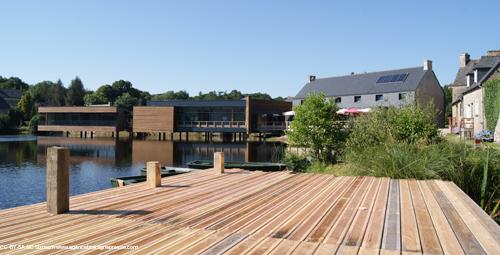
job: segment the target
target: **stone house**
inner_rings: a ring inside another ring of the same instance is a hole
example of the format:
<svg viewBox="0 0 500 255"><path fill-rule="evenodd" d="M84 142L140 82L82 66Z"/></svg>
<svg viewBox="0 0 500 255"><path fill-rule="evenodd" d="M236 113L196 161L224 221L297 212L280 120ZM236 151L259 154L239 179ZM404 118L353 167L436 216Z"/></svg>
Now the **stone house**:
<svg viewBox="0 0 500 255"><path fill-rule="evenodd" d="M484 56L478 59L470 59L469 53L464 53L460 55L460 66L453 84L451 85L452 91L452 114L451 125L456 132L459 130L463 132L466 128L472 135L486 129L486 123L483 100L484 96L483 84L487 81L494 79L500 78L500 50L491 50ZM466 125L470 122L470 126Z"/></svg>
<svg viewBox="0 0 500 255"><path fill-rule="evenodd" d="M335 98L335 101L340 108L370 108L384 106L394 106L398 107L404 105L417 103L423 105L432 102L437 109L436 122L439 127L444 127L444 91L439 82L432 68L432 61L425 60L423 66L408 68L367 73L353 74L349 75L317 79L315 76L310 76L309 82L300 90L293 100L293 105L299 105L310 93L324 93L327 98Z"/></svg>

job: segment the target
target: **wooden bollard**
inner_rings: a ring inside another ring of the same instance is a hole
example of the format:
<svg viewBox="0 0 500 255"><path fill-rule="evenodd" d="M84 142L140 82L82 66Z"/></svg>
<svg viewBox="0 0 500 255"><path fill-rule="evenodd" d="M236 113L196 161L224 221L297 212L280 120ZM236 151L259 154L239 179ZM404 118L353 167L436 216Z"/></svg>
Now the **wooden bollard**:
<svg viewBox="0 0 500 255"><path fill-rule="evenodd" d="M69 149L61 147L49 147L47 150L46 189L47 201L47 212L54 214L60 214L69 211Z"/></svg>
<svg viewBox="0 0 500 255"><path fill-rule="evenodd" d="M157 161L149 161L146 166L147 170L147 182L148 186L152 188L159 187L161 186L161 164Z"/></svg>
<svg viewBox="0 0 500 255"><path fill-rule="evenodd" d="M221 174L225 173L224 172L224 153L222 152L215 152L214 155L214 168L216 172L216 173Z"/></svg>

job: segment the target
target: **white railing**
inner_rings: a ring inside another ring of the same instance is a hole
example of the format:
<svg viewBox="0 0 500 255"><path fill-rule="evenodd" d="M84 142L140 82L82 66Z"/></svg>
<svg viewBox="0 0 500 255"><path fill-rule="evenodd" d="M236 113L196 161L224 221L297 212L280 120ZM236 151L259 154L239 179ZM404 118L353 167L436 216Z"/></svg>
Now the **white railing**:
<svg viewBox="0 0 500 255"><path fill-rule="evenodd" d="M286 129L288 123L284 121L271 121L269 122L262 122L258 123L258 129L269 130L282 130Z"/></svg>
<svg viewBox="0 0 500 255"><path fill-rule="evenodd" d="M246 128L245 121L183 121L181 122L177 122L177 127L182 128Z"/></svg>

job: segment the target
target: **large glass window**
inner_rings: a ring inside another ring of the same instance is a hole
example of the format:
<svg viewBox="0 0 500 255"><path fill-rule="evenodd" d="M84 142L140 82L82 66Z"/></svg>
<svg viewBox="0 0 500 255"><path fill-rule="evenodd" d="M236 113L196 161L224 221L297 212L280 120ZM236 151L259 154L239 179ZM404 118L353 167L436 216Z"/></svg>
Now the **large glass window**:
<svg viewBox="0 0 500 255"><path fill-rule="evenodd" d="M47 121L46 125L51 125L74 126L116 126L116 113L47 113Z"/></svg>
<svg viewBox="0 0 500 255"><path fill-rule="evenodd" d="M209 107L205 108L197 107L185 107L179 108L176 112L176 117L177 121L185 122L198 121L245 121L245 112L243 107L234 108L222 107Z"/></svg>

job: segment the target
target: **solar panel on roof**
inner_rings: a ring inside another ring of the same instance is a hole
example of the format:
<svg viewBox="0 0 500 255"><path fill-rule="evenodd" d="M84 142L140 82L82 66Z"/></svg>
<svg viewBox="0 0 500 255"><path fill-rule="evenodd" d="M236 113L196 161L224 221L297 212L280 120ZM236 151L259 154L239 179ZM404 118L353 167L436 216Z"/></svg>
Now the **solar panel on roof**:
<svg viewBox="0 0 500 255"><path fill-rule="evenodd" d="M407 78L409 74L408 73L404 73L402 74L390 75L380 76L376 83L381 83L398 82L404 82Z"/></svg>

